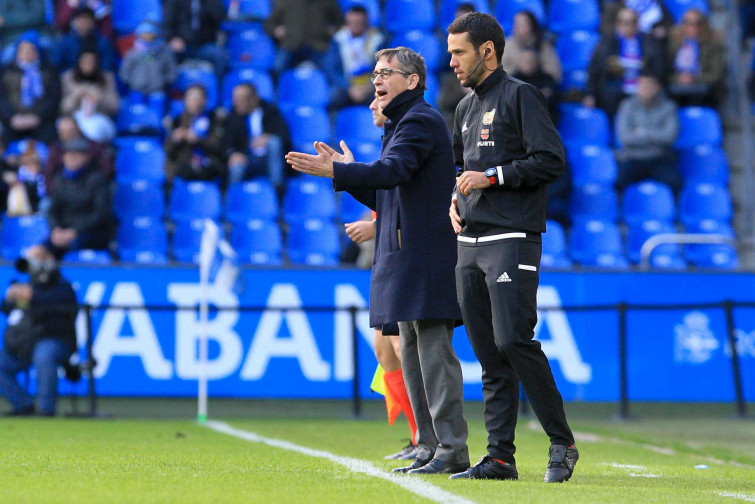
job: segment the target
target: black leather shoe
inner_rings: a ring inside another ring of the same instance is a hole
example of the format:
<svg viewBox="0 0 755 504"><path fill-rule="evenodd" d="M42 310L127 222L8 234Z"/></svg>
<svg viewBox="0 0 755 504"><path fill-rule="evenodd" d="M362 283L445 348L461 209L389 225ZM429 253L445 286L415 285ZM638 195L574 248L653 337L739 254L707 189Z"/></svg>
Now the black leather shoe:
<svg viewBox="0 0 755 504"><path fill-rule="evenodd" d="M466 471L451 475L448 479L486 479L509 480L518 480L518 473L515 464L502 463L486 455L480 459L475 466L471 467Z"/></svg>
<svg viewBox="0 0 755 504"><path fill-rule="evenodd" d="M408 473L409 471L418 469L426 465L431 462L432 458L424 459L415 458L409 466L396 468L390 472L395 473L401 474Z"/></svg>
<svg viewBox="0 0 755 504"><path fill-rule="evenodd" d="M406 473L413 475L440 474L451 474L460 472L465 470L469 467L469 463L453 464L438 459L434 459L425 465L419 468L410 470Z"/></svg>
<svg viewBox="0 0 755 504"><path fill-rule="evenodd" d="M549 483L560 483L569 480L573 472L574 467L579 457L578 449L573 445L568 447L560 445L551 445L549 452L549 463L546 470L544 478L544 482Z"/></svg>

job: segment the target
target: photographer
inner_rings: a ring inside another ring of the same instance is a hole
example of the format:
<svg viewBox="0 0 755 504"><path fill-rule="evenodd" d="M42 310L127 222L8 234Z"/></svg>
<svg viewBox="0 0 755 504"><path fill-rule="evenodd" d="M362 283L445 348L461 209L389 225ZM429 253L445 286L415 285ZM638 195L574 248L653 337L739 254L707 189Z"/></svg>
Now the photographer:
<svg viewBox="0 0 755 504"><path fill-rule="evenodd" d="M56 408L58 367L65 365L76 348L75 320L77 312L77 300L71 284L60 275L57 263L52 253L43 246L34 246L27 254L25 259L19 259L16 264L16 270L30 275L30 283L11 283L6 292L1 309L8 315L3 347L0 351L0 393L13 405L12 416L21 416L37 414L43 416L54 416ZM37 406L35 410L33 398L18 383L17 374L33 365L36 370L37 380Z"/></svg>

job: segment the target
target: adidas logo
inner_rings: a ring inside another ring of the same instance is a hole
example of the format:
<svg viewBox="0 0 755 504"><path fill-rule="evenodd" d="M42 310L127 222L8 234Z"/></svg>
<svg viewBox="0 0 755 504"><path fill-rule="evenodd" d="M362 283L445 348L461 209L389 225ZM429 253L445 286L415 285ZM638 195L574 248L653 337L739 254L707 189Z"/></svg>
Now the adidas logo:
<svg viewBox="0 0 755 504"><path fill-rule="evenodd" d="M496 281L499 283L506 282L512 282L512 280L507 273L508 272L504 272L498 277Z"/></svg>

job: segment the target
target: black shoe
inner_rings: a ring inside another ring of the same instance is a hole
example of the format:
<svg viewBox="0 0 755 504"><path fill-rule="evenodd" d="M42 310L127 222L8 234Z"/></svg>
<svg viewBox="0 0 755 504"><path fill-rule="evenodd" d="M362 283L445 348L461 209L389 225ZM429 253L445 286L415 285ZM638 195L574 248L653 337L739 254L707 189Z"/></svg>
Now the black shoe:
<svg viewBox="0 0 755 504"><path fill-rule="evenodd" d="M410 442L410 443L403 448L398 452L384 457L384 459L389 460L411 460L415 458L418 452L419 448Z"/></svg>
<svg viewBox="0 0 755 504"><path fill-rule="evenodd" d="M469 468L469 464L467 463L452 464L438 459L433 459L428 463L419 468L409 470L406 474L416 475L439 474L451 474L461 472Z"/></svg>
<svg viewBox="0 0 755 504"><path fill-rule="evenodd" d="M31 416L35 415L35 410L34 406L28 406L23 408L5 413L4 417L5 416L14 417Z"/></svg>
<svg viewBox="0 0 755 504"><path fill-rule="evenodd" d="M451 475L448 479L486 479L509 480L518 480L518 473L515 464L503 463L498 461L487 455L479 460L476 465L471 467L466 471Z"/></svg>
<svg viewBox="0 0 755 504"><path fill-rule="evenodd" d="M551 445L549 452L549 463L546 470L544 478L544 482L549 483L560 483L569 480L572 475L574 467L579 457L578 449L573 445L568 447L561 445Z"/></svg>
<svg viewBox="0 0 755 504"><path fill-rule="evenodd" d="M412 463L408 466L404 467L396 468L391 471L393 473L403 474L408 472L412 470L418 469L426 465L431 462L432 458L425 459L415 458Z"/></svg>

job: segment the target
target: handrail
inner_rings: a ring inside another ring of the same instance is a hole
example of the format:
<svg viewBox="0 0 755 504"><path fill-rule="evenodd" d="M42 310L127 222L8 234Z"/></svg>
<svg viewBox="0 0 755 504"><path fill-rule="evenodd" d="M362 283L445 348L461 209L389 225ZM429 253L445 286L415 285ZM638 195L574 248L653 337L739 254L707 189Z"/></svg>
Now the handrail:
<svg viewBox="0 0 755 504"><path fill-rule="evenodd" d="M736 243L734 238L726 235L720 234L686 233L661 233L648 238L643 244L640 250L640 265L641 269L646 270L650 268L650 256L653 250L657 247L664 244L730 244L734 245Z"/></svg>

